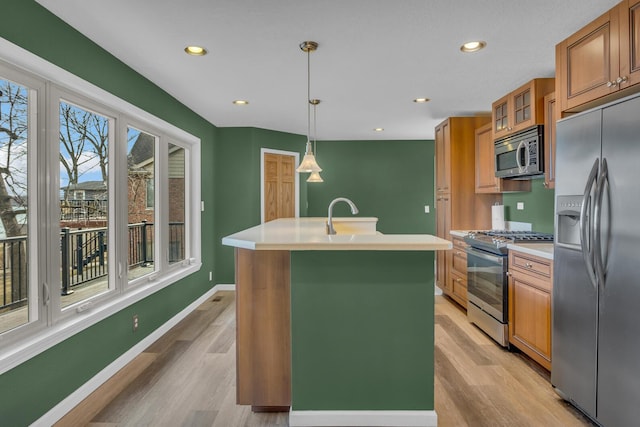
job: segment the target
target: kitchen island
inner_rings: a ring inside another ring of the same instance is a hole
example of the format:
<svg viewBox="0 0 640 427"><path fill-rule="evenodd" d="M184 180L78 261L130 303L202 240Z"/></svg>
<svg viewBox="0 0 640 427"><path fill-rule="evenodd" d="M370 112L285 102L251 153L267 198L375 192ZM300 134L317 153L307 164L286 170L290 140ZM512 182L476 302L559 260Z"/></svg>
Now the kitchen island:
<svg viewBox="0 0 640 427"><path fill-rule="evenodd" d="M386 235L375 231L375 218L334 218L337 235L326 235L325 218L278 219L223 238L223 244L235 247L236 262L237 368L237 403L252 405L253 410L290 410L289 424L293 426L314 425L358 425L362 426L397 425L436 426L437 418L434 409L434 299L433 250L451 249L451 242L429 235Z"/></svg>

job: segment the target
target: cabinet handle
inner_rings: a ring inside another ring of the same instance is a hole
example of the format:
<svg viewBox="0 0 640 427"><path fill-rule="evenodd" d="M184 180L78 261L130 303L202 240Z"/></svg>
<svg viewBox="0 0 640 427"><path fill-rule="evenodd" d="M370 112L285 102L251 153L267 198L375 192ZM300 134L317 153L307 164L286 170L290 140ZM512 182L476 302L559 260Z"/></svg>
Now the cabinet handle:
<svg viewBox="0 0 640 427"><path fill-rule="evenodd" d="M628 77L626 76L622 77L618 77L616 80L616 83L619 84L627 81L628 79Z"/></svg>
<svg viewBox="0 0 640 427"><path fill-rule="evenodd" d="M548 187L548 183L546 182L543 183L544 188L547 188Z"/></svg>
<svg viewBox="0 0 640 427"><path fill-rule="evenodd" d="M607 83L607 87L614 87L618 85L617 81L608 81Z"/></svg>
<svg viewBox="0 0 640 427"><path fill-rule="evenodd" d="M525 265L527 269L528 267L529 269L533 267L533 266L532 264L527 262Z"/></svg>
<svg viewBox="0 0 640 427"><path fill-rule="evenodd" d="M456 251L456 255L461 255L461 252L460 251Z"/></svg>
<svg viewBox="0 0 640 427"><path fill-rule="evenodd" d="M508 276L511 276L511 274L508 270L505 274Z"/></svg>
<svg viewBox="0 0 640 427"><path fill-rule="evenodd" d="M456 278L456 282L460 283L461 281L462 283L462 279L458 278Z"/></svg>

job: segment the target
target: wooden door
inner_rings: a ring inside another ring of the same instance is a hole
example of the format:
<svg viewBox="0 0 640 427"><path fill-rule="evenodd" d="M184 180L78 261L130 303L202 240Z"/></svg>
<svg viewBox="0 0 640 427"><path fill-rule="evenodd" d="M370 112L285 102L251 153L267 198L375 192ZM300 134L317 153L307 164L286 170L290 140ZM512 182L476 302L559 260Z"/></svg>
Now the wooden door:
<svg viewBox="0 0 640 427"><path fill-rule="evenodd" d="M295 157L288 155L269 153L264 153L264 223L279 218L290 218L295 217Z"/></svg>

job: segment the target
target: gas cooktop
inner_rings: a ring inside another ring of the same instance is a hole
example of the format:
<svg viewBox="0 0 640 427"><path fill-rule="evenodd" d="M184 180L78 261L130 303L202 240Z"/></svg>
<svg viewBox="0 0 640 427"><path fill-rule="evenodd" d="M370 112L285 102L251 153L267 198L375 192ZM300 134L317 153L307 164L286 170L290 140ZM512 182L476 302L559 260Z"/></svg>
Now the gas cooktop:
<svg viewBox="0 0 640 427"><path fill-rule="evenodd" d="M514 243L552 243L554 239L553 234L529 231L488 230L490 231L473 231L468 233L464 238L466 243L475 248L483 250L500 255L504 255L508 253L507 245Z"/></svg>

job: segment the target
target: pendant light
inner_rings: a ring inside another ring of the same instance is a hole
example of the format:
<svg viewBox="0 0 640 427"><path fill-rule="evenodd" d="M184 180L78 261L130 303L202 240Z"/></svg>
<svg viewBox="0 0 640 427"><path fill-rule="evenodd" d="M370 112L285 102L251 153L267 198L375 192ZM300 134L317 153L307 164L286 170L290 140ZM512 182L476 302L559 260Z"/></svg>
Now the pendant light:
<svg viewBox="0 0 640 427"><path fill-rule="evenodd" d="M320 101L319 99L313 99L308 102L313 106L313 149L317 155L317 146L316 148L317 136L316 125L317 121L316 112L316 108ZM324 182L319 172L312 172L306 182L317 183Z"/></svg>
<svg viewBox="0 0 640 427"><path fill-rule="evenodd" d="M300 49L307 53L307 99L308 131L307 136L306 151L302 161L296 170L297 172L301 173L318 172L323 171L317 163L313 151L311 141L311 109L310 86L310 53L316 50L318 46L318 43L313 41L305 41L300 44Z"/></svg>

